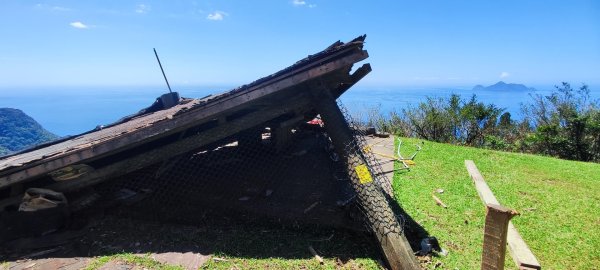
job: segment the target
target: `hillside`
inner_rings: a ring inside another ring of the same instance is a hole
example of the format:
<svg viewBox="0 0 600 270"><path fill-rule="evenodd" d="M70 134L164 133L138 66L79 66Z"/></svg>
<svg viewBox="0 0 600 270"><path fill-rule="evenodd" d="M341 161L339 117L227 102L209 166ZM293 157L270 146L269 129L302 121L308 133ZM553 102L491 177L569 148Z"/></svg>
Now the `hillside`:
<svg viewBox="0 0 600 270"><path fill-rule="evenodd" d="M508 92L515 91L524 92L535 91L535 89L534 88L530 88L522 84L508 83L502 82L504 81L499 81L499 82L493 85L487 86L477 85L471 90L476 91L500 91Z"/></svg>
<svg viewBox="0 0 600 270"><path fill-rule="evenodd" d="M11 108L0 108L0 155L4 155L13 152L22 150L35 145L53 140L59 137L46 130L37 122L32 118L20 110Z"/></svg>
<svg viewBox="0 0 600 270"><path fill-rule="evenodd" d="M540 262L544 269L592 269L600 264L600 216L597 211L600 207L600 164L569 161L546 157L481 149L429 142L425 142L411 171L396 174L394 184L398 200L411 217L419 223L429 234L438 238L442 247L450 252L448 256L433 259L443 262L443 269L476 269L480 268L484 218L484 207L464 166L464 160L469 159L474 161L501 204L516 210L522 214L514 218L513 222ZM436 205L431 196L432 192L440 187L445 192L436 195L449 207L445 209ZM407 153L410 146L421 140L403 139ZM511 257L507 256L506 269L515 269Z"/></svg>

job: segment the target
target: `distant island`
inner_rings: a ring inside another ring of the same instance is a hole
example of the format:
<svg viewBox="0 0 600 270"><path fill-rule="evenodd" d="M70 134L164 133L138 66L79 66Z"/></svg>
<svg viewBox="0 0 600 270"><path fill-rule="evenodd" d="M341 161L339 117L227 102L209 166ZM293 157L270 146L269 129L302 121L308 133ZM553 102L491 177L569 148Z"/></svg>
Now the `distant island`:
<svg viewBox="0 0 600 270"><path fill-rule="evenodd" d="M0 108L0 156L6 155L15 152L46 142L53 140L60 138L59 137L43 128L39 123L19 109L7 108Z"/></svg>
<svg viewBox="0 0 600 270"><path fill-rule="evenodd" d="M524 92L535 91L535 89L534 88L530 88L522 84L506 83L502 81L499 81L499 82L493 85L487 86L477 85L471 90L476 91L489 91L518 92Z"/></svg>

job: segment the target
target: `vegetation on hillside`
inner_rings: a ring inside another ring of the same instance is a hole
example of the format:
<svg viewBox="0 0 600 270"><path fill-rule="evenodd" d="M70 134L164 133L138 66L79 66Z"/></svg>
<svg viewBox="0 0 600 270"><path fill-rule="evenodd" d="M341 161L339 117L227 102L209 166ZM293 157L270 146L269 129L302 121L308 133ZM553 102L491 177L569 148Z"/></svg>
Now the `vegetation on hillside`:
<svg viewBox="0 0 600 270"><path fill-rule="evenodd" d="M20 110L9 108L0 108L0 155L4 155L13 152L22 150L35 145L56 139L59 137L46 130L32 118Z"/></svg>
<svg viewBox="0 0 600 270"><path fill-rule="evenodd" d="M526 107L524 109L528 118L536 129L534 133L529 137L532 151L536 153L540 153L568 159L586 161L600 161L600 107L598 101L591 100L588 87L584 85L575 91L568 83L563 83L561 87L557 87L557 91L548 96L533 95L534 102Z"/></svg>
<svg viewBox="0 0 600 270"><path fill-rule="evenodd" d="M600 161L600 102L591 99L589 89L586 85L574 90L569 83L562 83L548 97L539 94L531 95L532 100L523 106L524 118L519 121L513 120L510 113L501 108L478 101L474 94L469 100L464 100L459 96L454 94L445 98L428 98L416 106L403 109L401 113L393 112L387 117L376 111L369 114L369 124L381 130L407 137L414 137L434 141L501 150L548 155L566 159L586 161Z"/></svg>

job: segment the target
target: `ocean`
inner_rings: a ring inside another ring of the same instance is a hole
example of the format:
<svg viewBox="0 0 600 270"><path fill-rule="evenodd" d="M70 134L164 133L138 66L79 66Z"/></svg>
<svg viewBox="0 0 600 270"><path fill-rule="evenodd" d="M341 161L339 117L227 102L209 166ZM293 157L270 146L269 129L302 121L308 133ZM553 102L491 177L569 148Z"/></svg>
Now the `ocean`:
<svg viewBox="0 0 600 270"><path fill-rule="evenodd" d="M76 87L57 88L46 88L0 89L0 107L7 107L19 109L32 117L48 130L60 136L75 135L93 129L98 125L104 125L115 121L127 115L132 114L153 103L155 99L167 90L163 87ZM474 93L471 87L456 87L452 88L432 87L400 87L390 88L357 86L352 88L341 97L341 101L352 114L365 116L369 111L374 109L386 115L393 111L401 112L402 108L407 108L412 105L416 105L427 97L446 97L453 93L467 99L476 94L478 100L487 103L491 103L511 113L517 120L520 116L521 103L531 102L531 98L527 92L505 92L501 93L485 91ZM173 90L178 91L182 97L200 98L210 94L218 94L229 90L235 87L184 87ZM534 93L545 95L551 92L552 87L538 88ZM590 87L594 98L600 98L600 89Z"/></svg>

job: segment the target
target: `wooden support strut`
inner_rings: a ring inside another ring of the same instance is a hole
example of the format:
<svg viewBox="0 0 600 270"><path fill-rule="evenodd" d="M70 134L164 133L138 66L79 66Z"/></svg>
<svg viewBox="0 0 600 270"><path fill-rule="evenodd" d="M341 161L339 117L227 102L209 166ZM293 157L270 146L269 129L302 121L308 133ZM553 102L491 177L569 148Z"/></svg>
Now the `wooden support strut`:
<svg viewBox="0 0 600 270"><path fill-rule="evenodd" d="M332 96L330 90L317 86L311 90L314 100L315 108L325 122L325 128L333 143L336 151L345 163L354 188L357 193L357 198L364 210L370 226L380 244L386 259L390 267L395 270L404 269L420 269L419 265L388 202L381 190L374 181L363 181L364 177L359 176L360 171L366 173L369 180L375 177L367 170L359 170L364 167L366 162L363 156L354 151L348 151L348 147L354 143L353 135L343 115Z"/></svg>
<svg viewBox="0 0 600 270"><path fill-rule="evenodd" d="M499 270L504 269L508 224L511 218L518 214L516 211L501 206L499 205L489 204L486 206L487 212L485 222L482 258L482 264L481 269L488 270Z"/></svg>

